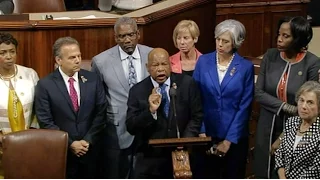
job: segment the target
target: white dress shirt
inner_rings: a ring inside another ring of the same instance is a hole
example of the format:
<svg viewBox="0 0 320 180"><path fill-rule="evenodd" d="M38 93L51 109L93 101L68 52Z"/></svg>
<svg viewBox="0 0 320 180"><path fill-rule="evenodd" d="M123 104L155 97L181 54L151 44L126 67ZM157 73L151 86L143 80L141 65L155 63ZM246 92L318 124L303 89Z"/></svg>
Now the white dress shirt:
<svg viewBox="0 0 320 180"><path fill-rule="evenodd" d="M137 46L136 47L132 55L133 59L133 66L134 66L137 77L137 82L140 82L142 79L142 67L140 54L138 49ZM125 74L125 76L128 80L129 74L129 62L128 57L129 55L121 49L120 45L119 48L120 56L124 72Z"/></svg>
<svg viewBox="0 0 320 180"><path fill-rule="evenodd" d="M170 104L170 98L169 91L171 82L170 77L163 83L167 85L165 91L166 89L166 91L168 98ZM151 81L154 87L159 87L159 84L150 76ZM153 113L151 113L151 114L156 121L157 119L157 112Z"/></svg>
<svg viewBox="0 0 320 180"><path fill-rule="evenodd" d="M78 72L77 72L71 77L74 78L75 82L74 80L74 87L77 93L78 99L78 104L80 108L80 90L79 85ZM62 76L67 88L69 94L70 96L70 92L69 81L68 83L70 77L63 72L59 66L59 71Z"/></svg>

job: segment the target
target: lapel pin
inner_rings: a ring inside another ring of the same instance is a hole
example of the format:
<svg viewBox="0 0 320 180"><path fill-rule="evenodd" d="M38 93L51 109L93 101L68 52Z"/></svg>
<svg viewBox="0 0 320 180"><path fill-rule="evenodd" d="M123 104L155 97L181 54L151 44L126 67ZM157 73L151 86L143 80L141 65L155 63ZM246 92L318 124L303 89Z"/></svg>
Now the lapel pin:
<svg viewBox="0 0 320 180"><path fill-rule="evenodd" d="M300 76L303 74L302 71L299 71L298 74Z"/></svg>
<svg viewBox="0 0 320 180"><path fill-rule="evenodd" d="M81 76L81 79L84 84L87 80L84 76Z"/></svg>
<svg viewBox="0 0 320 180"><path fill-rule="evenodd" d="M236 70L236 68L234 66L230 72L230 76L233 76Z"/></svg>

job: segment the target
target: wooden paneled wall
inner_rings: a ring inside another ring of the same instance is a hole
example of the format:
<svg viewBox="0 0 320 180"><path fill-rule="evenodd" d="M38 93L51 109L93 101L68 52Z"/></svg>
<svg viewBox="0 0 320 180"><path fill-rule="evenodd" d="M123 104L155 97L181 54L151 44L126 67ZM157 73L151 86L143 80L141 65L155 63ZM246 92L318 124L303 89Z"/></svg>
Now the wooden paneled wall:
<svg viewBox="0 0 320 180"><path fill-rule="evenodd" d="M90 61L92 57L109 48L116 45L114 38L114 32L113 28L116 18L106 18L104 19L87 19L65 20L43 20L17 21L1 22L0 31L10 32L16 37L19 43L18 48L18 58L17 63L35 69L41 78L53 71L54 67L54 59L52 53L52 45L59 37L70 36L78 40L81 46L82 58ZM140 17L136 17L141 35L140 43L153 47L162 47L168 50L170 54L176 53L178 50L173 46L172 33L175 26L180 20L187 19L195 20L204 34L197 44L197 46L201 52L208 52L214 50L213 41L214 43L213 30L215 23L215 1L211 0L190 0L175 6L171 7Z"/></svg>
<svg viewBox="0 0 320 180"><path fill-rule="evenodd" d="M245 27L247 32L246 39L243 45L239 51L241 55L246 56L256 57L261 55L266 52L267 49L271 47L275 47L276 43L277 28L277 24L280 19L285 16L296 16L298 15L306 17L307 13L307 4L309 0L264 0L217 0L217 4L216 21L217 24L226 19L234 19L238 20L243 23Z"/></svg>

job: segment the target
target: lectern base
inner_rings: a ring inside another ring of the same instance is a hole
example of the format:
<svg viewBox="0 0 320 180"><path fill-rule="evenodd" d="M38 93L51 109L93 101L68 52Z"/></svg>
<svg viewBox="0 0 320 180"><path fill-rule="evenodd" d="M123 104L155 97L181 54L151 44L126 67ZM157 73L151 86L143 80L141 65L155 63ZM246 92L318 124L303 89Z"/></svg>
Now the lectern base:
<svg viewBox="0 0 320 180"><path fill-rule="evenodd" d="M184 150L174 150L176 151L172 151L172 155L173 171L173 175L175 179L191 179L192 177L192 172L190 166L189 155L188 151Z"/></svg>

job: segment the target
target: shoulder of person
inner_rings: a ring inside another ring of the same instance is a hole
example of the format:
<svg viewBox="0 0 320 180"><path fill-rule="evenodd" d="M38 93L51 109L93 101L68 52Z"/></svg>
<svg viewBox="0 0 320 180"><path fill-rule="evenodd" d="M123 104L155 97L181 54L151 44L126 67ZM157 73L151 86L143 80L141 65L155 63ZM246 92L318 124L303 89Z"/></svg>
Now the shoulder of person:
<svg viewBox="0 0 320 180"><path fill-rule="evenodd" d="M177 53L169 57L170 63L172 67L171 67L173 71L177 71L177 69L178 67L176 66L180 65L180 52Z"/></svg>
<svg viewBox="0 0 320 180"><path fill-rule="evenodd" d="M18 69L18 71L21 70L25 72L30 73L31 72L32 73L36 73L36 71L32 68L27 67L20 65L16 64L16 65Z"/></svg>
<svg viewBox="0 0 320 180"><path fill-rule="evenodd" d="M140 50L144 50L148 51L148 52L152 50L153 48L145 45L139 44L137 44L137 46L139 49Z"/></svg>
<svg viewBox="0 0 320 180"><path fill-rule="evenodd" d="M266 53L262 56L264 57L268 57L280 54L280 51L276 48L270 48L271 49L267 49Z"/></svg>
<svg viewBox="0 0 320 180"><path fill-rule="evenodd" d="M237 53L237 55L240 59L241 63L242 64L246 66L252 66L253 64L251 60L250 62L250 60L245 58L245 57L242 56Z"/></svg>
<svg viewBox="0 0 320 180"><path fill-rule="evenodd" d="M268 54L278 54L281 52L276 48L270 48L269 50L268 48L265 54L265 55Z"/></svg>
<svg viewBox="0 0 320 180"><path fill-rule="evenodd" d="M301 120L299 116L294 116L290 117L286 120L284 129L285 129L289 130L298 125L299 125Z"/></svg>
<svg viewBox="0 0 320 180"><path fill-rule="evenodd" d="M84 78L86 77L96 79L97 79L100 77L96 74L98 73L93 72L83 69L82 68L79 72L79 78L85 77Z"/></svg>
<svg viewBox="0 0 320 180"><path fill-rule="evenodd" d="M19 73L25 74L23 75L27 77L28 77L32 76L30 77L36 77L34 76L38 77L38 75L36 71L32 68L27 67L19 65L16 65Z"/></svg>
<svg viewBox="0 0 320 180"><path fill-rule="evenodd" d="M280 51L276 48L272 48L268 49L263 55L263 59L261 60L268 61L278 61L277 57L280 56Z"/></svg>
<svg viewBox="0 0 320 180"><path fill-rule="evenodd" d="M147 84L147 83L151 83L151 81L150 76L147 76L147 77L133 86L131 87L129 91L131 92L129 93L133 93L137 94L135 93L141 94L141 91L145 90L145 88Z"/></svg>
<svg viewBox="0 0 320 180"><path fill-rule="evenodd" d="M311 62L319 62L320 63L319 59L320 61L320 58L319 57L309 51L307 51L305 58L307 60Z"/></svg>
<svg viewBox="0 0 320 180"><path fill-rule="evenodd" d="M42 87L49 87L47 86L46 85L54 83L52 81L52 80L57 77L55 77L57 72L56 71L58 70L54 70L54 71L44 77L40 78L37 84L37 85L46 84L45 86Z"/></svg>
<svg viewBox="0 0 320 180"><path fill-rule="evenodd" d="M198 61L202 62L205 61L206 62L207 61L211 61L213 57L216 57L216 53L214 50L214 52L203 54L200 56L199 57Z"/></svg>
<svg viewBox="0 0 320 180"><path fill-rule="evenodd" d="M181 51L178 52L174 54L169 57L171 59L169 60L178 59L178 57L180 61L180 54L181 56L180 52Z"/></svg>
<svg viewBox="0 0 320 180"><path fill-rule="evenodd" d="M119 53L119 48L118 50L119 46L117 45L115 46L114 46L104 51L93 57L93 62L98 63L102 62L107 61L110 59L113 59L108 57L112 56L112 54L117 53Z"/></svg>

